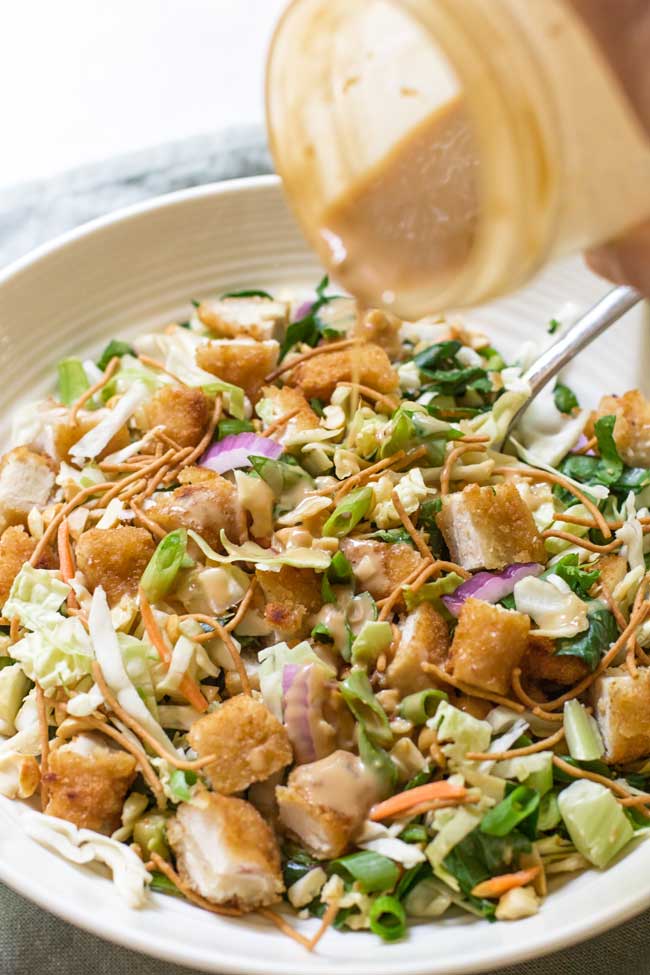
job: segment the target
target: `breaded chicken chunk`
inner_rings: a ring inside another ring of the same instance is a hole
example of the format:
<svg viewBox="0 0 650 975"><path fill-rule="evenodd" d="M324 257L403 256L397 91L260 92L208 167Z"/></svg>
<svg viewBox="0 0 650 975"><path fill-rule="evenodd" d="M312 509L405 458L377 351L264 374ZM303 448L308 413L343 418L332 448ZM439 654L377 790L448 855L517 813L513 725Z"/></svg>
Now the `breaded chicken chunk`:
<svg viewBox="0 0 650 975"><path fill-rule="evenodd" d="M0 538L0 608L4 605L8 597L13 581L25 562L29 560L36 546L36 541L29 536L21 526L12 526L5 529Z"/></svg>
<svg viewBox="0 0 650 975"><path fill-rule="evenodd" d="M240 340L217 340L198 347L196 354L196 361L199 367L213 374L222 380L243 388L250 399L256 400L266 375L272 371L277 363L280 345L274 341L257 342L246 339Z"/></svg>
<svg viewBox="0 0 650 975"><path fill-rule="evenodd" d="M352 565L355 575L362 589L368 591L376 601L385 598L409 575L424 564L422 557L410 544L402 542L391 544L371 539L361 540L346 538L341 541L341 550Z"/></svg>
<svg viewBox="0 0 650 975"><path fill-rule="evenodd" d="M34 507L43 507L47 502L55 483L55 466L49 457L22 445L11 450L0 458L0 531L9 525L26 524L29 511Z"/></svg>
<svg viewBox="0 0 650 975"><path fill-rule="evenodd" d="M168 532L180 527L192 529L202 536L215 549L221 549L220 532L222 528L232 542L239 543L244 536L245 522L236 487L219 474L196 483L185 484L171 491L156 492L145 507L146 515Z"/></svg>
<svg viewBox="0 0 650 975"><path fill-rule="evenodd" d="M254 807L246 801L203 791L189 803L179 804L175 817L167 824L167 837L175 856L180 877L198 894L215 904L230 904L246 911L276 903L284 890L279 849L274 834Z"/></svg>
<svg viewBox="0 0 650 975"><path fill-rule="evenodd" d="M213 789L225 795L242 791L254 782L262 781L292 762L292 753L287 731L263 703L246 694L240 694L224 702L217 710L198 719L192 726L187 736L191 746L201 758L208 755L216 755L215 761L203 768Z"/></svg>
<svg viewBox="0 0 650 975"><path fill-rule="evenodd" d="M379 797L377 779L363 764L359 757L343 750L337 750L325 758L315 762L298 766L291 773L285 786L276 787L280 824L286 832L319 859L338 857L346 851L354 835L365 819L371 806Z"/></svg>
<svg viewBox="0 0 650 975"><path fill-rule="evenodd" d="M600 573L600 581L606 585L611 594L619 583L620 583L627 573L627 560L619 555L613 554L607 554L598 559L597 563L588 567L597 569Z"/></svg>
<svg viewBox="0 0 650 975"><path fill-rule="evenodd" d="M398 387L398 377L385 351L376 344L368 342L363 344L359 349L347 349L328 352L300 362L286 377L287 384L299 388L307 399L316 398L327 403L338 383L356 381L381 393L390 393Z"/></svg>
<svg viewBox="0 0 650 975"><path fill-rule="evenodd" d="M251 297L214 299L202 302L198 309L198 315L202 322L217 336L222 338L249 337L258 340L277 339L288 320L289 310L289 303L252 295Z"/></svg>
<svg viewBox="0 0 650 975"><path fill-rule="evenodd" d="M449 669L454 678L479 689L503 695L510 689L512 670L519 666L526 651L531 621L527 615L513 611L473 598L467 598L463 605L454 634L449 656Z"/></svg>
<svg viewBox="0 0 650 975"><path fill-rule="evenodd" d="M256 570L256 576L266 600L264 615L274 628L284 635L304 635L309 632L309 615L318 611L322 605L320 577L312 569L303 569L290 566L281 566L279 571L265 571L260 568Z"/></svg>
<svg viewBox="0 0 650 975"><path fill-rule="evenodd" d="M563 654L559 655L555 654L555 643L551 639L531 633L529 635L527 649L521 663L522 672L526 678L535 682L540 681L546 681L566 686L575 684L589 673L588 665L579 657Z"/></svg>
<svg viewBox="0 0 650 975"><path fill-rule="evenodd" d="M366 312L361 318L356 334L361 334L368 341L374 343L384 349L391 359L400 357L402 350L400 336L402 321L392 313L378 309L374 309Z"/></svg>
<svg viewBox="0 0 650 975"><path fill-rule="evenodd" d="M449 648L449 635L447 623L430 603L423 602L416 609L409 613L400 625L400 640L397 650L384 675L385 686L397 689L403 697L427 688L438 686L435 678L421 669L423 663L432 663L444 668Z"/></svg>
<svg viewBox="0 0 650 975"><path fill-rule="evenodd" d="M650 755L650 667L639 667L637 677L632 677L624 667L605 671L593 685L592 698L595 714L605 746L605 761L612 763L626 763Z"/></svg>
<svg viewBox="0 0 650 975"><path fill-rule="evenodd" d="M620 396L609 395L602 398L597 411L592 414L585 430L586 437L594 436L594 424L599 418L609 415L615 416L614 439L620 455L626 464L645 468L650 466L650 401L638 390L631 390Z"/></svg>
<svg viewBox="0 0 650 975"><path fill-rule="evenodd" d="M143 408L143 414L147 429L162 425L168 435L182 447L196 446L206 430L212 411L208 397L199 389L183 386L171 386L167 385L158 390L151 399L147 401Z"/></svg>
<svg viewBox="0 0 650 975"><path fill-rule="evenodd" d="M285 425L284 434L318 427L320 420L302 393L297 390L287 386L280 388L276 386L264 386L261 391L258 407L258 415L263 415L267 425L296 409L300 411ZM263 400L264 409L260 408Z"/></svg>
<svg viewBox="0 0 650 975"><path fill-rule="evenodd" d="M450 552L452 560L469 570L484 569L501 569L512 563L536 562L545 564L547 557L543 541L538 532L531 513L512 482L494 486L467 485L462 492L449 494L443 498L442 509L436 519Z"/></svg>
<svg viewBox="0 0 650 975"><path fill-rule="evenodd" d="M145 529L131 526L120 526L110 529L90 529L81 535L76 546L76 557L79 570L83 573L91 591L101 585L105 590L109 603L114 606L123 595L135 595L142 575L155 549L151 535Z"/></svg>
<svg viewBox="0 0 650 975"><path fill-rule="evenodd" d="M49 789L49 799L45 813L71 822L81 828L86 828L109 835L120 826L123 802L136 774L136 759L124 750L107 746L106 739L94 734L81 734L65 744L50 751L48 771L44 777Z"/></svg>

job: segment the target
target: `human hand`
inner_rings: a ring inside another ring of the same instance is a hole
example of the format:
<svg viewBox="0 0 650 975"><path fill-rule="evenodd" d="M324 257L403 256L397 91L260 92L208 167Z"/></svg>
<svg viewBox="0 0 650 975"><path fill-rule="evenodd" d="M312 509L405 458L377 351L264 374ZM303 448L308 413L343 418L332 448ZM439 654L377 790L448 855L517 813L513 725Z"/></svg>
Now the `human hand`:
<svg viewBox="0 0 650 975"><path fill-rule="evenodd" d="M650 138L650 8L649 0L568 0L586 23L622 84L632 106ZM621 237L587 253L587 263L597 273L617 284L633 285L650 298L650 219Z"/></svg>

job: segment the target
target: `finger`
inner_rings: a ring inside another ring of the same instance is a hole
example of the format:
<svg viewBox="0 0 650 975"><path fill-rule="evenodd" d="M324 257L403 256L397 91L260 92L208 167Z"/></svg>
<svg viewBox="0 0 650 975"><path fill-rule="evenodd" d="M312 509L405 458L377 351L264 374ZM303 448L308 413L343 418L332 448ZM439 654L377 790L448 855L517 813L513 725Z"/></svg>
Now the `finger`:
<svg viewBox="0 0 650 975"><path fill-rule="evenodd" d="M637 227L623 238L608 243L587 253L587 262L590 268L598 274L617 284L625 284L633 286L650 298L650 220Z"/></svg>

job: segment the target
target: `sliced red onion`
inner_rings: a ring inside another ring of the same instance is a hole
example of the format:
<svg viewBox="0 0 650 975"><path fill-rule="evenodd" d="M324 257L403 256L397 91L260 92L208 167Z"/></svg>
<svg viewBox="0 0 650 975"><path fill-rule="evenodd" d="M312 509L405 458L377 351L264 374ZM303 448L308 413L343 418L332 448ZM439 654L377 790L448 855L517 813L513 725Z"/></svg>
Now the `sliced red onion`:
<svg viewBox="0 0 650 975"><path fill-rule="evenodd" d="M512 593L517 582L529 576L538 576L544 571L544 567L537 563L515 563L500 572L492 572L484 571L478 573L461 585L451 594L442 596L442 600L447 608L454 616L458 617L466 599L472 597L494 604Z"/></svg>
<svg viewBox="0 0 650 975"><path fill-rule="evenodd" d="M292 321L296 322L307 316L310 312L314 304L314 300L310 299L301 303L297 308L293 316Z"/></svg>
<svg viewBox="0 0 650 975"><path fill-rule="evenodd" d="M198 462L201 466L220 473L240 468L251 467L250 456L264 456L271 459L278 459L283 451L283 446L268 438L263 437L253 433L245 432L226 436L220 441L211 445Z"/></svg>
<svg viewBox="0 0 650 975"><path fill-rule="evenodd" d="M323 717L323 709L329 689L327 675L322 667L312 664L302 666L296 665L284 665L282 677L284 723L293 748L296 764L306 764L328 756L335 748L335 729Z"/></svg>

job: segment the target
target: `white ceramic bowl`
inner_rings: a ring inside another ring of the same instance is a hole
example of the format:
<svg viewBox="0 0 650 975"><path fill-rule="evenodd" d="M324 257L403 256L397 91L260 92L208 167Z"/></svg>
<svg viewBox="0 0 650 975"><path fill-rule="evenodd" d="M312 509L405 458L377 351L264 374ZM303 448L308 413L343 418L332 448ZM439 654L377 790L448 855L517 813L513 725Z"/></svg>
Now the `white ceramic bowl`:
<svg viewBox="0 0 650 975"><path fill-rule="evenodd" d="M203 187L154 200L89 224L34 252L0 274L0 346L4 366L0 395L1 436L7 436L9 413L19 400L36 398L52 385L56 359L75 352L96 352L110 336L123 336L188 315L191 300L226 288L312 286L321 274L288 213L276 178L266 177ZM492 925L469 918L447 918L413 928L407 940L387 946L372 935L329 931L312 956L260 919L224 920L173 898L155 896L150 907L136 912L125 906L105 876L64 862L26 838L21 827L21 805L0 799L0 878L25 896L71 922L109 940L164 959L213 972L375 975L470 972L500 967L568 945L626 919L650 903L650 845L641 845L603 873L591 871L569 880L545 902L538 916L516 923ZM486 325L498 346L510 352L526 339L543 337L548 321L568 299L586 308L608 288L573 261L548 271L523 293L466 317L470 324ZM603 336L572 369L571 382L585 404L594 403L601 392L646 386L647 331L643 313L637 310ZM313 931L316 922L301 922L302 929Z"/></svg>

